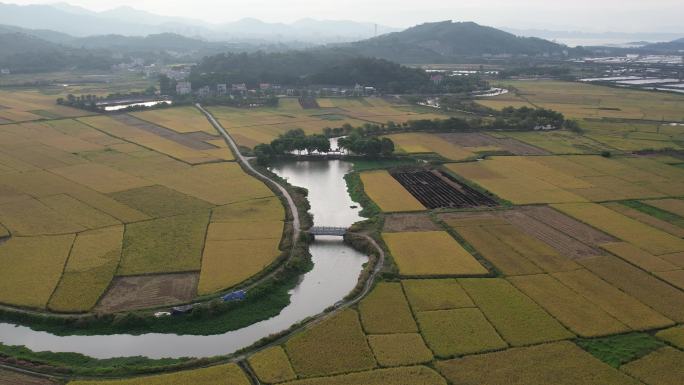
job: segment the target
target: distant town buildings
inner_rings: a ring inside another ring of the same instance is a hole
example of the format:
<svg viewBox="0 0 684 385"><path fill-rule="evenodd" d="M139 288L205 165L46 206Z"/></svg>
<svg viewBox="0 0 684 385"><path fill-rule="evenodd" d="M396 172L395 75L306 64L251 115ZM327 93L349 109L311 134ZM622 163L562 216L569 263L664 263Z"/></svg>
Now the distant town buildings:
<svg viewBox="0 0 684 385"><path fill-rule="evenodd" d="M11 74L11 73L10 69L6 68L2 68L4 69L0 69L0 75L7 75Z"/></svg>
<svg viewBox="0 0 684 385"><path fill-rule="evenodd" d="M209 86L202 86L198 91L198 96L201 98L206 98L210 96L211 96L211 90Z"/></svg>
<svg viewBox="0 0 684 385"><path fill-rule="evenodd" d="M240 83L238 84L232 84L231 87L233 91L247 91L247 87L245 83Z"/></svg>
<svg viewBox="0 0 684 385"><path fill-rule="evenodd" d="M177 83L176 88L176 94L179 95L187 95L191 93L192 91L191 83L187 81L182 81Z"/></svg>
<svg viewBox="0 0 684 385"><path fill-rule="evenodd" d="M433 74L430 79L435 85L439 85L443 82L444 78L445 77L441 74Z"/></svg>
<svg viewBox="0 0 684 385"><path fill-rule="evenodd" d="M217 84L216 87L216 91L218 96L224 96L228 93L227 84Z"/></svg>

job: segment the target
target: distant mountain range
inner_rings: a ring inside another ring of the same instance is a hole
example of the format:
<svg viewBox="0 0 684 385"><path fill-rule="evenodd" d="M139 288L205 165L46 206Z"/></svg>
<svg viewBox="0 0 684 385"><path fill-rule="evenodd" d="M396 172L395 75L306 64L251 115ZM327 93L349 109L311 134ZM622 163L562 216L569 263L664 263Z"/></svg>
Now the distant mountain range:
<svg viewBox="0 0 684 385"><path fill-rule="evenodd" d="M197 20L173 17L162 16L128 7L121 7L101 12L97 12L63 3L47 5L19 5L0 3L0 24L32 29L48 29L79 37L114 34L128 36L142 36L163 33L172 33L218 41L253 41L258 40L274 42L300 41L318 44L361 40L377 35L386 33L396 31L394 28L368 23L349 21L303 19L290 24L278 23L268 23L255 19L244 19L234 22L219 24L211 24Z"/></svg>

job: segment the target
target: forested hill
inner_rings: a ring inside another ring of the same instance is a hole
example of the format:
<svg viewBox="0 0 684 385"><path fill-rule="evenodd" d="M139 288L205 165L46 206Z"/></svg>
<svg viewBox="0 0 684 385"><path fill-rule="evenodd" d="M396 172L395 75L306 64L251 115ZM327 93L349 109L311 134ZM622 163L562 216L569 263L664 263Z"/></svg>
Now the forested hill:
<svg viewBox="0 0 684 385"><path fill-rule="evenodd" d="M404 92L408 90L416 90L430 86L429 76L422 70L410 68L382 59L359 57L352 54L331 49L320 49L305 51L291 51L279 53L223 54L205 58L195 69L192 76L193 86L207 84L245 82L253 85L264 82L292 85L320 84L353 86L357 84L372 86L387 92Z"/></svg>
<svg viewBox="0 0 684 385"><path fill-rule="evenodd" d="M443 21L445 22L427 23L413 27L401 32L392 33L347 45L346 49L360 55L377 57L404 63L442 63L465 57L508 54L513 55L563 55L570 50L568 47L538 38L520 37L494 28L482 26L472 22L461 22Z"/></svg>

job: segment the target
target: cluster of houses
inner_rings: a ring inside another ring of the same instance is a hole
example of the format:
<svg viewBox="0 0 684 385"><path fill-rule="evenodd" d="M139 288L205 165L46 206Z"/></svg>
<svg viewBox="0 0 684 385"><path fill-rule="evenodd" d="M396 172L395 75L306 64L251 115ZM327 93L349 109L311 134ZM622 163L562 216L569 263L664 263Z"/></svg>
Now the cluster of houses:
<svg viewBox="0 0 684 385"><path fill-rule="evenodd" d="M6 68L2 68L1 70L0 68L0 75L10 75L11 73L10 69Z"/></svg>
<svg viewBox="0 0 684 385"><path fill-rule="evenodd" d="M280 85L268 83L261 83L255 88L248 87L246 83L228 84L216 84L213 86L205 86L193 90L191 81L178 81L176 84L176 94L181 96L194 94L200 98L204 98L214 96L224 96L229 95L238 96L268 94L279 96L368 96L376 94L376 89L373 87L358 85L354 87L320 86L312 86L296 88L285 88Z"/></svg>

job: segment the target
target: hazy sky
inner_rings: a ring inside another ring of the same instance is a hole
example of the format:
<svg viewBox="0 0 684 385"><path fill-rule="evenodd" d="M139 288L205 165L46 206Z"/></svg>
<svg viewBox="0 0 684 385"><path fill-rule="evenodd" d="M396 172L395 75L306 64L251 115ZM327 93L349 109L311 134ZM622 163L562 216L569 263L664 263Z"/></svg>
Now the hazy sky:
<svg viewBox="0 0 684 385"><path fill-rule="evenodd" d="M550 0L437 0L427 1L403 0L223 0L67 0L68 3L96 10L103 10L126 5L160 14L200 19L216 23L232 21L246 17L251 17L272 22L288 22L307 17L319 19L345 19L361 21L369 21L396 27L404 27L423 22L451 19L459 21L474 21L491 26L521 28L539 28L565 30L644 32L684 32L684 0L572 0L568 1ZM4 0L16 4L51 3L56 1L24 0Z"/></svg>

